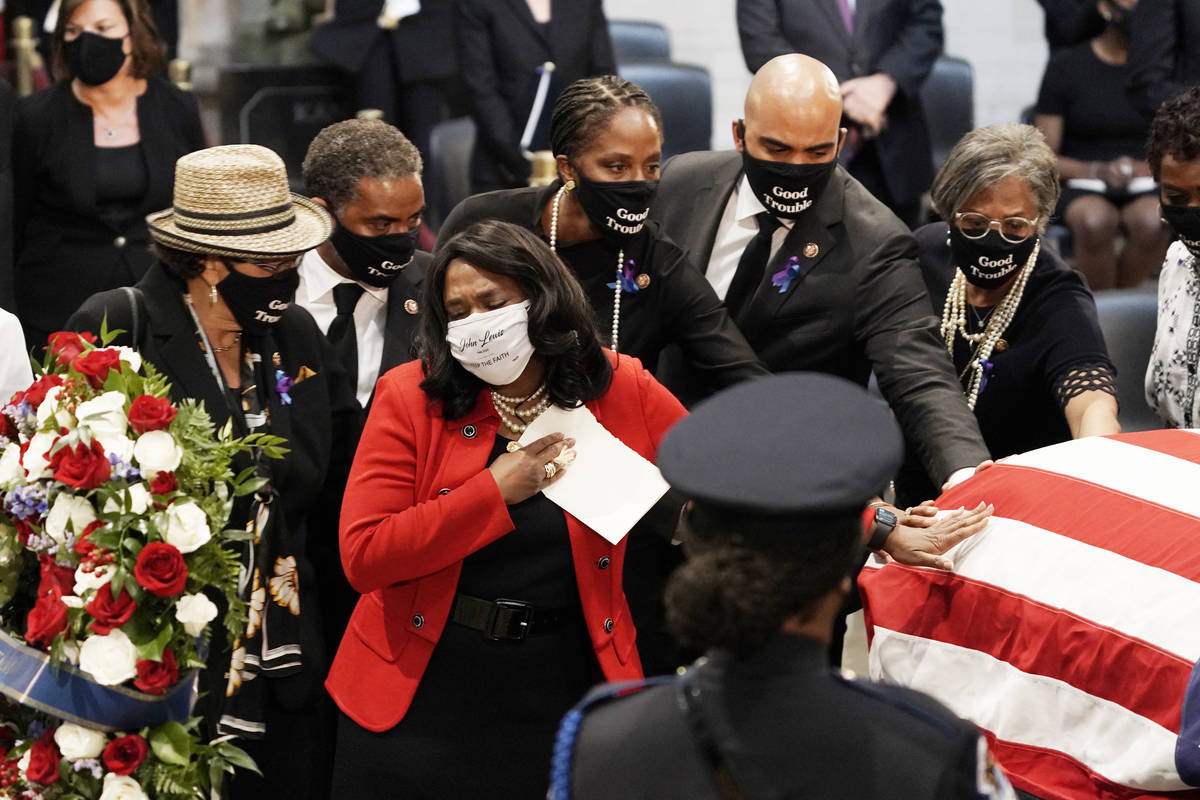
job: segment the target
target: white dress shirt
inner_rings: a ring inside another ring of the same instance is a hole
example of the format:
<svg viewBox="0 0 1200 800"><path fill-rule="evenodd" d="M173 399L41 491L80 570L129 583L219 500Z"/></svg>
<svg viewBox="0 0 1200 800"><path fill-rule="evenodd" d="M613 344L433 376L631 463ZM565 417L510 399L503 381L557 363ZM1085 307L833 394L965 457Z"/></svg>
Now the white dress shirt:
<svg viewBox="0 0 1200 800"><path fill-rule="evenodd" d="M0 405L5 404L14 393L28 388L33 381L33 375L28 351L21 326L16 316L4 310L0 309L0 370Z"/></svg>
<svg viewBox="0 0 1200 800"><path fill-rule="evenodd" d="M364 409L370 400L378 377L383 351L387 311L388 290L360 283L364 290L355 307L354 316L357 344L358 365L357 398ZM354 282L339 274L322 259L315 248L305 254L299 266L300 281L295 301L311 314L323 334L327 332L337 314L333 291L337 284Z"/></svg>
<svg viewBox="0 0 1200 800"><path fill-rule="evenodd" d="M717 229L712 250L705 274L718 297L724 300L734 276L743 252L759 231L756 215L767 211L756 197L744 174L741 180L728 200ZM778 218L781 225L773 234L768 264L776 254L795 222L791 219Z"/></svg>

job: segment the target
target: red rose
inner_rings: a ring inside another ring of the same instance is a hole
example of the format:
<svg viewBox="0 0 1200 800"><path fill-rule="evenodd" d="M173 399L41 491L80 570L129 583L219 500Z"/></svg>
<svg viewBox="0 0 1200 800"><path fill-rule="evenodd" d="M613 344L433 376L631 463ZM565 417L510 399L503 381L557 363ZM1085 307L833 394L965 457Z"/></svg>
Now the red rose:
<svg viewBox="0 0 1200 800"><path fill-rule="evenodd" d="M36 409L44 400L47 393L53 387L62 385L64 381L63 377L59 375L46 375L37 379L24 393L24 399L32 408Z"/></svg>
<svg viewBox="0 0 1200 800"><path fill-rule="evenodd" d="M18 538L22 545L26 545L29 539L35 532L29 521L17 517L11 518L18 532Z"/></svg>
<svg viewBox="0 0 1200 800"><path fill-rule="evenodd" d="M86 348L85 344L94 344L96 340L95 335L89 332L78 333L70 331L58 331L50 334L48 338L49 350L58 364L67 364L82 354Z"/></svg>
<svg viewBox="0 0 1200 800"><path fill-rule="evenodd" d="M112 598L111 583L105 583L95 594L86 606L86 610L94 619L88 627L98 635L107 635L113 628L118 628L129 620L138 607L124 586L116 599Z"/></svg>
<svg viewBox="0 0 1200 800"><path fill-rule="evenodd" d="M70 595L74 593L74 571L70 566L58 566L52 557L44 553L39 555L39 571L40 575L38 591L39 596L49 591L53 587L58 589L61 595Z"/></svg>
<svg viewBox="0 0 1200 800"><path fill-rule="evenodd" d="M5 414L0 414L0 436L7 439L12 442L19 442L19 432L12 420Z"/></svg>
<svg viewBox="0 0 1200 800"><path fill-rule="evenodd" d="M144 692L152 694L161 694L168 688L174 685L178 679L177 662L171 650L164 649L161 661L145 659L138 660L136 665L137 675L134 681L134 685Z"/></svg>
<svg viewBox="0 0 1200 800"><path fill-rule="evenodd" d="M90 351L73 359L71 365L76 371L87 377L92 387L97 389L101 388L110 370L115 369L119 370L119 353L116 349L105 348Z"/></svg>
<svg viewBox="0 0 1200 800"><path fill-rule="evenodd" d="M139 554L134 569L134 576L138 583L149 592L161 597L170 597L181 593L186 585L187 568L182 555L176 547L162 542L153 542L146 545Z"/></svg>
<svg viewBox="0 0 1200 800"><path fill-rule="evenodd" d="M136 734L129 734L115 739L107 745L101 756L104 766L111 772L121 775L129 775L139 767L146 757L148 752L148 745L144 738Z"/></svg>
<svg viewBox="0 0 1200 800"><path fill-rule="evenodd" d="M158 472L150 482L150 491L152 495L167 495L178 490L178 484L177 480L172 472Z"/></svg>
<svg viewBox="0 0 1200 800"><path fill-rule="evenodd" d="M159 430L167 428L176 415L177 409L166 399L143 394L133 400L128 413L129 424L139 434L155 430Z"/></svg>
<svg viewBox="0 0 1200 800"><path fill-rule="evenodd" d="M67 607L62 601L63 594L55 587L45 594L40 594L34 606L27 614L25 639L30 645L49 645L58 634L65 630L67 623Z"/></svg>
<svg viewBox="0 0 1200 800"><path fill-rule="evenodd" d="M54 730L46 730L32 746L29 752L30 758L26 773L28 779L39 784L48 785L55 783L59 778L59 765L62 757L58 747L54 740Z"/></svg>
<svg viewBox="0 0 1200 800"><path fill-rule="evenodd" d="M105 523L101 520L93 520L77 538L74 547L75 552L85 558L94 552L97 548L95 544L91 542L89 535L94 531L104 527Z"/></svg>
<svg viewBox="0 0 1200 800"><path fill-rule="evenodd" d="M94 489L108 480L111 474L111 467L103 447L98 440L93 439L89 445L79 444L74 448L62 447L54 453L50 460L50 467L53 471L53 477L60 482L79 489Z"/></svg>

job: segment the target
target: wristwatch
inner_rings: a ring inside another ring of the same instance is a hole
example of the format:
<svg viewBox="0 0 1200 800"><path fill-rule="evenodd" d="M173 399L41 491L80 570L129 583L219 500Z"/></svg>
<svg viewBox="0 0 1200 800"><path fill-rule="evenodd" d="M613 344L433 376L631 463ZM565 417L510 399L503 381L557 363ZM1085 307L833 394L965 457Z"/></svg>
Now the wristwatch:
<svg viewBox="0 0 1200 800"><path fill-rule="evenodd" d="M886 508L878 507L875 512L873 529L867 544L868 549L875 551L882 550L888 536L896 526L899 520L896 514Z"/></svg>

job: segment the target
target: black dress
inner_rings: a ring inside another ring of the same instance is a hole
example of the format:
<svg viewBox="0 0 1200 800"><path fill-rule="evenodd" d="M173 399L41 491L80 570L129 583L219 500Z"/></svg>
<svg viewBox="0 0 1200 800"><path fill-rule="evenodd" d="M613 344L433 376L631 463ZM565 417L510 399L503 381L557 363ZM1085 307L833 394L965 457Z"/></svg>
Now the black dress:
<svg viewBox="0 0 1200 800"><path fill-rule="evenodd" d="M1071 434L1063 409L1069 399L1084 390L1099 389L1115 394L1115 368L1108 356L1092 296L1081 275L1044 247L1027 283L1020 305L1002 337L1007 349L996 348L991 354L974 412L993 460L1071 439ZM916 231L921 271L935 309L942 310L955 271L946 242L947 226L937 222ZM937 496L937 488L910 456L896 485L901 505L909 505ZM967 371L973 350L960 335L955 338L953 362L965 386L970 375ZM972 333L982 328L969 308L967 315L968 328ZM989 309L975 309L980 316L987 315Z"/></svg>
<svg viewBox="0 0 1200 800"><path fill-rule="evenodd" d="M577 610L574 620L544 635L531 635L520 641L488 641L482 632L449 621L434 650L408 712L397 726L381 734L366 730L342 714L339 721L334 797L448 800L474 798L536 800L545 796L557 722L600 676L583 618L564 513L541 492L508 508L514 530L464 559L457 593L488 600L515 599L540 607ZM498 436L488 463L504 453L509 440Z"/></svg>

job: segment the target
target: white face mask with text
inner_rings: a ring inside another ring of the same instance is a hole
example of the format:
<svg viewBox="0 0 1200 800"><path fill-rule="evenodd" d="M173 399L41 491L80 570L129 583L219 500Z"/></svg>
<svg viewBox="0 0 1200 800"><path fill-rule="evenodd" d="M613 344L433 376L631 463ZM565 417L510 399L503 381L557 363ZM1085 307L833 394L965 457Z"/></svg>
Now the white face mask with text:
<svg viewBox="0 0 1200 800"><path fill-rule="evenodd" d="M469 372L491 386L505 386L518 379L529 362L533 352L533 346L528 334L528 312L530 300L479 313L448 323L446 338L454 358Z"/></svg>

